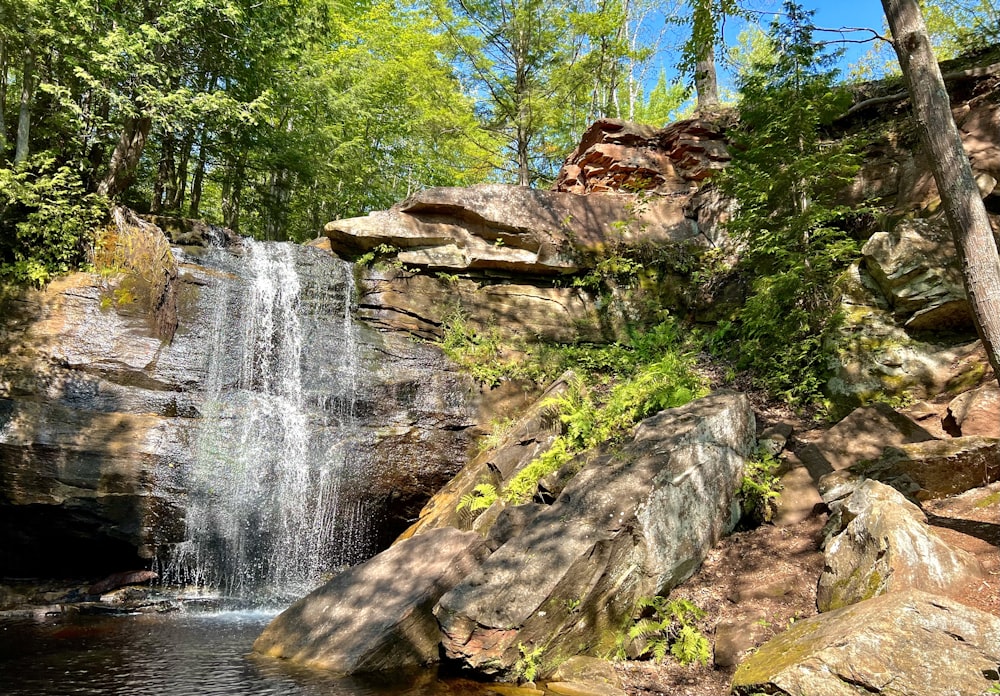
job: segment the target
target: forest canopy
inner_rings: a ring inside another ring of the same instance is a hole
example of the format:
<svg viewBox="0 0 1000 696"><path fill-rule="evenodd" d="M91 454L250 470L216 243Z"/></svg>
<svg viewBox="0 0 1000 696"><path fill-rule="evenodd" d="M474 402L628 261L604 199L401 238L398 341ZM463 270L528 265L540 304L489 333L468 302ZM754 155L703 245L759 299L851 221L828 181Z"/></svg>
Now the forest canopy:
<svg viewBox="0 0 1000 696"><path fill-rule="evenodd" d="M262 239L310 239L326 221L385 208L419 188L496 181L545 186L592 120L606 116L662 124L690 102L707 57L720 56L721 82L731 81L757 48L726 50L725 20L767 26L774 11L721 0L690 0L672 5L645 0L437 0L401 4L370 0L96 0L0 0L0 276L34 284L83 264L94 233L114 201L142 213L202 218ZM995 39L995 0L934 0L926 4L940 46Z"/></svg>

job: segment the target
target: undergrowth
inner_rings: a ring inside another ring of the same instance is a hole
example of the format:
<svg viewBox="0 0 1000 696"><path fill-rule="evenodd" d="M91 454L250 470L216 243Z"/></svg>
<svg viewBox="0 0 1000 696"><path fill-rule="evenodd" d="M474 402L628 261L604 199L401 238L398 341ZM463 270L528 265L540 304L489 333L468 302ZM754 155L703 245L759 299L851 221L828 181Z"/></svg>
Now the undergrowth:
<svg viewBox="0 0 1000 696"><path fill-rule="evenodd" d="M574 374L564 394L549 399L543 405L561 425L561 431L548 450L528 464L499 491L491 483L482 483L460 501L460 509L483 510L499 498L514 504L527 502L535 495L540 479L560 469L581 453L599 446L621 442L635 423L661 410L682 405L707 393L705 381L695 370L695 346L684 337L677 322L669 317L648 331L635 333L628 345L619 343L603 346L564 346L550 345L513 349L505 345L498 331L473 332L469 324L459 317L451 322L443 345L448 354L484 384L493 385L504 379L552 380L569 369Z"/></svg>
<svg viewBox="0 0 1000 696"><path fill-rule="evenodd" d="M648 656L657 662L662 661L668 652L683 665L699 664L707 667L711 660L711 646L707 638L698 630L696 623L706 616L706 612L685 598L670 600L661 596L640 599L638 607L644 613L628 631L628 639L641 642L639 657Z"/></svg>

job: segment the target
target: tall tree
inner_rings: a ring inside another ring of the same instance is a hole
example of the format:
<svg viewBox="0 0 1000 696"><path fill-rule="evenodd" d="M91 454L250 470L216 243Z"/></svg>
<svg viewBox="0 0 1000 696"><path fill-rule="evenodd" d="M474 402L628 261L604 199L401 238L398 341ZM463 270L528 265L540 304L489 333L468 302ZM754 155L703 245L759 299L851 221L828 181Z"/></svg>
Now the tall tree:
<svg viewBox="0 0 1000 696"><path fill-rule="evenodd" d="M479 100L479 110L489 129L505 142L513 178L523 186L551 175L554 163L560 162L571 140L575 140L594 117L618 112L618 89L633 53L623 24L630 22L631 4L626 0L573 1L539 0L431 0L431 7L447 29L457 55L465 68L467 82Z"/></svg>
<svg viewBox="0 0 1000 696"><path fill-rule="evenodd" d="M955 244L962 262L963 277L977 329L997 378L1000 381L1000 258L989 220L952 114L948 95L916 0L881 0L892 35L892 40L911 99L922 145L930 155L932 168Z"/></svg>
<svg viewBox="0 0 1000 696"><path fill-rule="evenodd" d="M716 61L716 49L725 50L722 25L726 17L737 15L740 11L736 0L688 0L690 13L686 21L691 25L690 34L681 51L682 56L680 66L681 72L692 77L695 89L698 108L710 110L718 105L719 100Z"/></svg>

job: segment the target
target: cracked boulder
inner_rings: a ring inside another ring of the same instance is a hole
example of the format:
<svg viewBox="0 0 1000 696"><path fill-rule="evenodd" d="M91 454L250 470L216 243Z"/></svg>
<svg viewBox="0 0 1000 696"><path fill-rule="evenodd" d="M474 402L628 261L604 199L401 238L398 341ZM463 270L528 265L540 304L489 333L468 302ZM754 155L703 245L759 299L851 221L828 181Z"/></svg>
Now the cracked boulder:
<svg viewBox="0 0 1000 696"><path fill-rule="evenodd" d="M884 594L912 589L948 595L956 587L970 579L983 576L983 570L974 556L960 549L953 548L937 535L927 523L927 517L919 508L894 489L875 480L867 480L858 486L840 508L839 514L842 530L828 545L825 551L825 568L820 578L817 593L817 606L821 612L833 610Z"/></svg>
<svg viewBox="0 0 1000 696"><path fill-rule="evenodd" d="M941 597L914 590L885 595L798 622L760 648L737 668L733 680L733 693L745 696L761 693L789 696L855 696L859 694L977 696L987 693L1000 681L1000 618Z"/></svg>
<svg viewBox="0 0 1000 696"><path fill-rule="evenodd" d="M552 504L531 515L523 530L507 539L479 569L442 597L435 611L441 626L444 655L463 669L494 677L511 678L527 652L537 660L540 677L550 673L555 665L576 654L604 654L613 649L639 598L665 593L691 575L718 539L732 528L737 518L735 497L746 461L755 447L755 419L746 395L721 391L680 408L667 410L638 424L631 442L589 460Z"/></svg>

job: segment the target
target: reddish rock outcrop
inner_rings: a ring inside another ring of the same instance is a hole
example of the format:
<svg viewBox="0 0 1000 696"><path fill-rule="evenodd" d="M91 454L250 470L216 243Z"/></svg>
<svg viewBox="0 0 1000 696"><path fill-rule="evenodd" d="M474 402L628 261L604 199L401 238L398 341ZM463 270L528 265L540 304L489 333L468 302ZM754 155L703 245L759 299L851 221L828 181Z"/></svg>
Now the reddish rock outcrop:
<svg viewBox="0 0 1000 696"><path fill-rule="evenodd" d="M692 193L700 182L725 166L730 159L722 128L716 123L699 119L690 119L676 122L662 129L615 119L600 119L593 124L584 135L579 146L568 156L555 182L554 190L580 194L614 192L648 192L663 195Z"/></svg>

